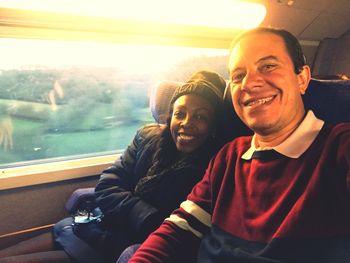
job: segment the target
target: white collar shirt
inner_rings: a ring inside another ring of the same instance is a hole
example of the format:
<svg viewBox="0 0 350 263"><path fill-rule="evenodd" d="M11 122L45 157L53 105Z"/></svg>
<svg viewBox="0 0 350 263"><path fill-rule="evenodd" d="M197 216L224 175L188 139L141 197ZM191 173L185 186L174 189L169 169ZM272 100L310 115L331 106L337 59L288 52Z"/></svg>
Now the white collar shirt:
<svg viewBox="0 0 350 263"><path fill-rule="evenodd" d="M253 135L251 143L251 147L243 154L241 158L245 160L249 160L252 159L253 154L255 151L268 150L272 149L285 156L292 158L299 158L309 147L315 139L319 133L325 122L315 117L314 113L310 109L301 123L289 137L277 146L268 148L260 149L262 148L256 148L256 135Z"/></svg>

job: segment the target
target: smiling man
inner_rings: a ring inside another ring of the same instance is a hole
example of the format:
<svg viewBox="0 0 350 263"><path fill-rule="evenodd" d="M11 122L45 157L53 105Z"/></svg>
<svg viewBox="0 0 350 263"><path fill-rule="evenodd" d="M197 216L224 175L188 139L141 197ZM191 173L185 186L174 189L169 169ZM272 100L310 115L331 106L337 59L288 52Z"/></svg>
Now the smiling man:
<svg viewBox="0 0 350 263"><path fill-rule="evenodd" d="M237 114L247 126L255 132L253 136L237 138L223 147L210 164L203 179L194 188L186 200L145 242L129 262L249 262L342 263L350 260L350 123L330 125L315 117L312 111L305 111L302 99L310 79L310 69L306 64L298 40L287 31L268 28L257 28L241 35L233 42L229 61L230 85L233 106Z"/></svg>
<svg viewBox="0 0 350 263"><path fill-rule="evenodd" d="M274 34L261 33L248 35L240 40L233 48L231 53L229 67L231 79L231 85L232 99L235 110L238 115L246 124L250 128L257 133L257 137L262 144L266 143L270 146L276 146L292 133L300 123L304 116L304 106L300 95L305 93L310 77L310 68L306 65L300 65L295 69L293 61L287 50L282 37ZM265 138L265 133L269 138Z"/></svg>

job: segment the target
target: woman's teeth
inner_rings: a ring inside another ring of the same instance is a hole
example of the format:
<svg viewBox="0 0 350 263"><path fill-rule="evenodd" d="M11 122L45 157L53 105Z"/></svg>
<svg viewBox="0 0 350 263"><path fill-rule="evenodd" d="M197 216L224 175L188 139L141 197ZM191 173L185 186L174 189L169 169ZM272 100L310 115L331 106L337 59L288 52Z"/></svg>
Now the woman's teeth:
<svg viewBox="0 0 350 263"><path fill-rule="evenodd" d="M194 136L190 135L183 134L179 134L179 138L183 140L191 140L195 138Z"/></svg>

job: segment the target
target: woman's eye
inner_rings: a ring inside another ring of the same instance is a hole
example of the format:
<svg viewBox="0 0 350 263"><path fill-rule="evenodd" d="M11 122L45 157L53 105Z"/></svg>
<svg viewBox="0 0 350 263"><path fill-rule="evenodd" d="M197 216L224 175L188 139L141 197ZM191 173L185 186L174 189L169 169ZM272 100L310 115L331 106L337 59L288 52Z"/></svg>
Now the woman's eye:
<svg viewBox="0 0 350 263"><path fill-rule="evenodd" d="M174 112L173 115L175 118L180 119L184 118L185 114L182 112L176 111L178 112Z"/></svg>
<svg viewBox="0 0 350 263"><path fill-rule="evenodd" d="M204 115L197 115L195 116L197 120L202 121L206 121L207 119L208 118Z"/></svg>

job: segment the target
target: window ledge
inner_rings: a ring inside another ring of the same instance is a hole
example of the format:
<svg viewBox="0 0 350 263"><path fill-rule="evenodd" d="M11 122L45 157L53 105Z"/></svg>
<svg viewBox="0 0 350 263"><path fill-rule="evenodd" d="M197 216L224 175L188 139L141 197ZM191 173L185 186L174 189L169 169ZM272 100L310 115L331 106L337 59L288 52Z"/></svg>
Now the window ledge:
<svg viewBox="0 0 350 263"><path fill-rule="evenodd" d="M29 165L20 167L1 169L0 172L0 190L22 187L27 186L60 181L85 177L99 174L116 160L119 155L117 153L112 155L100 156L75 160L52 162L43 164Z"/></svg>

